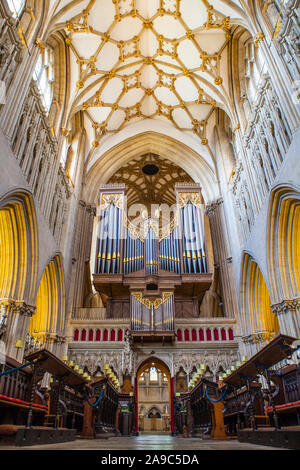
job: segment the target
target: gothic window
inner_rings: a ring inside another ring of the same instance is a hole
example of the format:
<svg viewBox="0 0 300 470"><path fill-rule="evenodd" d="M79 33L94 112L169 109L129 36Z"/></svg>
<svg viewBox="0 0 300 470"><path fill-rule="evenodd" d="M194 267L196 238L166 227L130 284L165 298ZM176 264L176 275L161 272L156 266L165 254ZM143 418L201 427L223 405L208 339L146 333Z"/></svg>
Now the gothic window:
<svg viewBox="0 0 300 470"><path fill-rule="evenodd" d="M53 91L54 73L53 71L54 67L53 50L48 47L47 46L41 54L40 54L34 70L33 77L36 83L40 93L43 104L47 113L49 113L52 102L53 96Z"/></svg>
<svg viewBox="0 0 300 470"><path fill-rule="evenodd" d="M8 6L12 13L12 15L14 18L18 18L22 12L24 8L25 4L25 0L7 0Z"/></svg>
<svg viewBox="0 0 300 470"><path fill-rule="evenodd" d="M156 368L157 367L152 366L150 369L150 372L149 377L151 382L157 382L158 380L158 372Z"/></svg>

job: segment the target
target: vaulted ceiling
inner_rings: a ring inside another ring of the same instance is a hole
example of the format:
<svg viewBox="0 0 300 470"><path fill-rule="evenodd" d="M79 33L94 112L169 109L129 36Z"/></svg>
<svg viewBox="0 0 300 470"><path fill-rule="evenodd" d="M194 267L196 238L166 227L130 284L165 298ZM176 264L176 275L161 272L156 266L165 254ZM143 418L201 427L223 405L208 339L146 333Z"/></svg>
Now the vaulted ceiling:
<svg viewBox="0 0 300 470"><path fill-rule="evenodd" d="M189 182L193 181L189 175L181 168L172 162L158 155L150 153L135 158L118 170L109 181L109 183L123 183L126 185L127 205L129 207L135 204L143 204L149 211L151 204L160 204L165 203L171 206L176 203L175 188L175 183Z"/></svg>
<svg viewBox="0 0 300 470"><path fill-rule="evenodd" d="M238 1L226 0L168 0L61 0L56 7L52 22L56 30L64 30L70 53L70 116L79 110L83 110L86 129L91 147L95 149L109 136L138 121L149 119L167 123L176 129L192 135L203 147L208 144L207 122L217 106L223 107L228 94L227 71L227 47L230 40L232 24L239 21L241 14Z"/></svg>

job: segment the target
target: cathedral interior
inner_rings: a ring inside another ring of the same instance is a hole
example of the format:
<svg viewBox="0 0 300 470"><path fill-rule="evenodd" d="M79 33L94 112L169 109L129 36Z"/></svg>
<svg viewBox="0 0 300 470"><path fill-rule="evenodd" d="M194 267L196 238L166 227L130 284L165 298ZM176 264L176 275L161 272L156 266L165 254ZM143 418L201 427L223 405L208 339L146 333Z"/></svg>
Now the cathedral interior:
<svg viewBox="0 0 300 470"><path fill-rule="evenodd" d="M264 445L300 449L300 195L299 0L0 0L0 445L33 445L38 438L42 444L49 444L49 429L57 431L57 442L73 442L78 436L95 439L151 435L186 437L201 442L202 437L257 444L256 437L264 429Z"/></svg>

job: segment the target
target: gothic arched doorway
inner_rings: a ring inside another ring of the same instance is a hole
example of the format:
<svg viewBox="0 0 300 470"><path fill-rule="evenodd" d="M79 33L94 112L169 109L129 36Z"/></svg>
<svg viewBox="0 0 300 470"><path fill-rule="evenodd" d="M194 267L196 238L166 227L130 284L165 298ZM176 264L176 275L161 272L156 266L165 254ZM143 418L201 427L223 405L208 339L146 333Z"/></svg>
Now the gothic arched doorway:
<svg viewBox="0 0 300 470"><path fill-rule="evenodd" d="M150 358L142 363L137 371L136 384L136 401L137 405L136 432L159 433L171 433L172 400L171 387L171 378L169 369L166 364L156 358Z"/></svg>

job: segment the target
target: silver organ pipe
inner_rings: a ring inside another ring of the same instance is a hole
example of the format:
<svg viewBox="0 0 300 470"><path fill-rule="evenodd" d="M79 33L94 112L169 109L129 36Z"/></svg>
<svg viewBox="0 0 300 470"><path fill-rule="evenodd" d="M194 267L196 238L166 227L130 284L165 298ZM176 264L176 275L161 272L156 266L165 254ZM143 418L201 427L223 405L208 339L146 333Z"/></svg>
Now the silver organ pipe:
<svg viewBox="0 0 300 470"><path fill-rule="evenodd" d="M111 202L107 208L103 210L100 219L99 246L98 254L97 271L99 273L115 274L120 272L120 254L121 222L122 214L120 209Z"/></svg>
<svg viewBox="0 0 300 470"><path fill-rule="evenodd" d="M182 241L184 273L198 273L207 272L206 260L205 259L204 242L203 229L200 208L189 202L181 209L181 214L182 232L183 234Z"/></svg>
<svg viewBox="0 0 300 470"><path fill-rule="evenodd" d="M168 237L161 240L159 244L160 256L160 267L165 270L176 273L180 274L180 253L178 233L178 226L173 231Z"/></svg>
<svg viewBox="0 0 300 470"><path fill-rule="evenodd" d="M123 268L124 274L128 274L140 270L144 268L144 243L138 238L133 237L133 236L128 229L125 232L126 237L124 241L124 249Z"/></svg>
<svg viewBox="0 0 300 470"><path fill-rule="evenodd" d="M157 274L158 272L157 250L157 238L152 228L150 228L147 234L145 241L146 266L146 274Z"/></svg>
<svg viewBox="0 0 300 470"><path fill-rule="evenodd" d="M180 274L182 265L184 273L207 273L207 266L204 247L204 239L203 216L200 206L189 199L179 210L179 217L169 226L165 226L157 232L149 222L149 229L146 234L132 224L128 225L123 218L123 211L116 206L120 205L112 200L102 212L100 216L99 245L97 263L97 273L104 274L113 274L120 273L121 264L120 256L122 252L123 262L123 273L128 274L144 269L147 275L158 274L158 268L167 271Z"/></svg>

